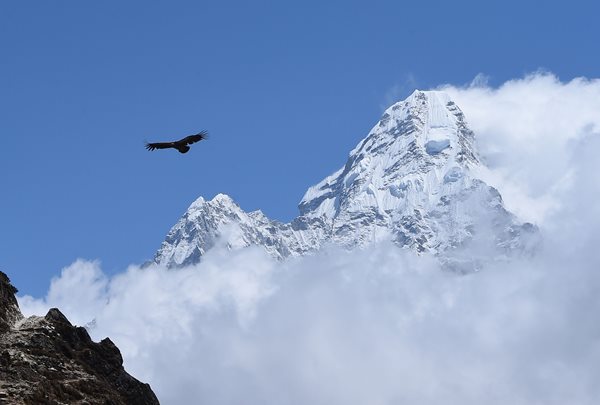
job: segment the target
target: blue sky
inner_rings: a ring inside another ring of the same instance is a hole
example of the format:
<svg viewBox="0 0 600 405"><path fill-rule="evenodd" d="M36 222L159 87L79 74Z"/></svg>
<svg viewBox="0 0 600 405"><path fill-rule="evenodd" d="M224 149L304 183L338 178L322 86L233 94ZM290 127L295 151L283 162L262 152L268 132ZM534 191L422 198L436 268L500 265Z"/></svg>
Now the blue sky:
<svg viewBox="0 0 600 405"><path fill-rule="evenodd" d="M0 128L1 244L0 267L23 293L38 295L46 291L50 277L77 258L100 259L109 273L151 258L171 226L195 198L223 192L231 195L245 210L261 209L270 217L286 221L294 217L304 190L344 164L347 153L366 135L386 105L409 94L415 88L428 88L445 83L464 84L483 72L494 86L542 68L567 81L577 76L598 77L600 29L596 21L600 7L593 2L410 2L240 2L129 2L36 1L0 3ZM183 156L172 150L150 153L143 148L144 141L167 140L203 130L208 130L212 137Z"/></svg>

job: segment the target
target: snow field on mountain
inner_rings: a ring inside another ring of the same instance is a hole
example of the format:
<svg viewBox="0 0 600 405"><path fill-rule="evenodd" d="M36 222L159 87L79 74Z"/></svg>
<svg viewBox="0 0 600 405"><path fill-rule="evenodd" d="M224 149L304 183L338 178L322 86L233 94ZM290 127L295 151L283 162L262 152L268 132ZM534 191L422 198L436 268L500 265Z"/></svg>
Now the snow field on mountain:
<svg viewBox="0 0 600 405"><path fill-rule="evenodd" d="M418 91L389 107L364 140L351 151L345 166L308 190L299 205L301 215L287 225L271 220L261 214L247 213L226 195L220 194L212 200L197 199L171 230L154 258L156 263L172 267L198 263L218 238L222 240L225 229L234 239L226 241L231 249L255 245L262 246L272 256L279 259L313 253L326 244L335 243L350 249L385 240L393 240L398 246L421 252L437 253L443 261L462 272L479 266L464 256L457 262L454 251L473 242L480 227L469 213L487 209L493 216L484 232L494 236L498 250L493 256L523 251L534 228L522 225L503 207L500 195L476 175L484 170L476 151L473 132L469 130L463 113L444 91Z"/></svg>

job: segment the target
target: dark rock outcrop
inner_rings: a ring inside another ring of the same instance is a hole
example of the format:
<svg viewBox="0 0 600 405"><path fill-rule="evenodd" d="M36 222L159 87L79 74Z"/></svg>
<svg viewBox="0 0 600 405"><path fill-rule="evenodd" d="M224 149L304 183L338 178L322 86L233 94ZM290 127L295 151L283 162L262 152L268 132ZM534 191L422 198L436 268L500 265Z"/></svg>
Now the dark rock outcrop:
<svg viewBox="0 0 600 405"><path fill-rule="evenodd" d="M19 320L23 318L23 316L20 311L18 305L15 295L18 291L15 287L10 284L10 281L6 274L0 271L0 333L3 333L11 329L12 326Z"/></svg>
<svg viewBox="0 0 600 405"><path fill-rule="evenodd" d="M108 337L98 343L93 342L85 328L73 326L58 309L53 308L43 317L33 316L25 319L19 309L15 296L16 288L12 286L7 275L0 271L0 404L159 404L158 400L148 384L141 383L124 370L122 357L118 349Z"/></svg>

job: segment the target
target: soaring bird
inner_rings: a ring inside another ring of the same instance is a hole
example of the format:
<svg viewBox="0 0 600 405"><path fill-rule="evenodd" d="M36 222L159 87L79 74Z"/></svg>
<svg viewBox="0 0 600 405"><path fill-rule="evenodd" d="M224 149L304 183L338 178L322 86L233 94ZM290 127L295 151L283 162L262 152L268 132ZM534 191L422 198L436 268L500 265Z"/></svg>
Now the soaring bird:
<svg viewBox="0 0 600 405"><path fill-rule="evenodd" d="M154 151L156 149L163 149L172 148L176 149L181 153L185 153L189 151L190 147L189 145L200 141L206 139L208 135L207 131L202 131L197 134L188 136L184 138L177 141L169 142L150 143L146 143L146 149L150 151Z"/></svg>

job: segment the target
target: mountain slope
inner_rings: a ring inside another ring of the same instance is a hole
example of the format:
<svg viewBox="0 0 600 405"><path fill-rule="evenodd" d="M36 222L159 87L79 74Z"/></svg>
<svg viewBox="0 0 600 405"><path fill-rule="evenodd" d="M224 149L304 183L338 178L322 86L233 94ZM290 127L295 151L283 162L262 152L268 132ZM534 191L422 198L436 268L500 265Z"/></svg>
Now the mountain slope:
<svg viewBox="0 0 600 405"><path fill-rule="evenodd" d="M531 224L522 224L505 209L500 194L480 179L479 174L484 167L475 148L475 135L468 127L464 114L445 92L416 91L405 100L392 105L368 134L350 153L346 165L308 190L299 205L300 215L289 224L270 220L259 211L246 213L227 196L220 194L209 202L201 198L194 202L169 233L154 259L156 263L173 266L195 263L219 240L233 248L255 245L263 246L271 256L279 258L301 255L320 248L324 243L334 243L350 248L359 247L388 237L398 245L419 252L432 252L448 263L477 262L478 258L461 256L465 246L476 243L482 258L511 251L527 249L536 230Z"/></svg>
<svg viewBox="0 0 600 405"><path fill-rule="evenodd" d="M142 383L127 373L123 367L123 360L118 348L107 338L98 343L93 342L84 328L73 326L58 309L53 308L43 317L33 316L25 319L20 311L15 297L16 289L11 285L7 275L0 271L0 403L21 404L143 404L158 404L159 402L148 384Z"/></svg>

